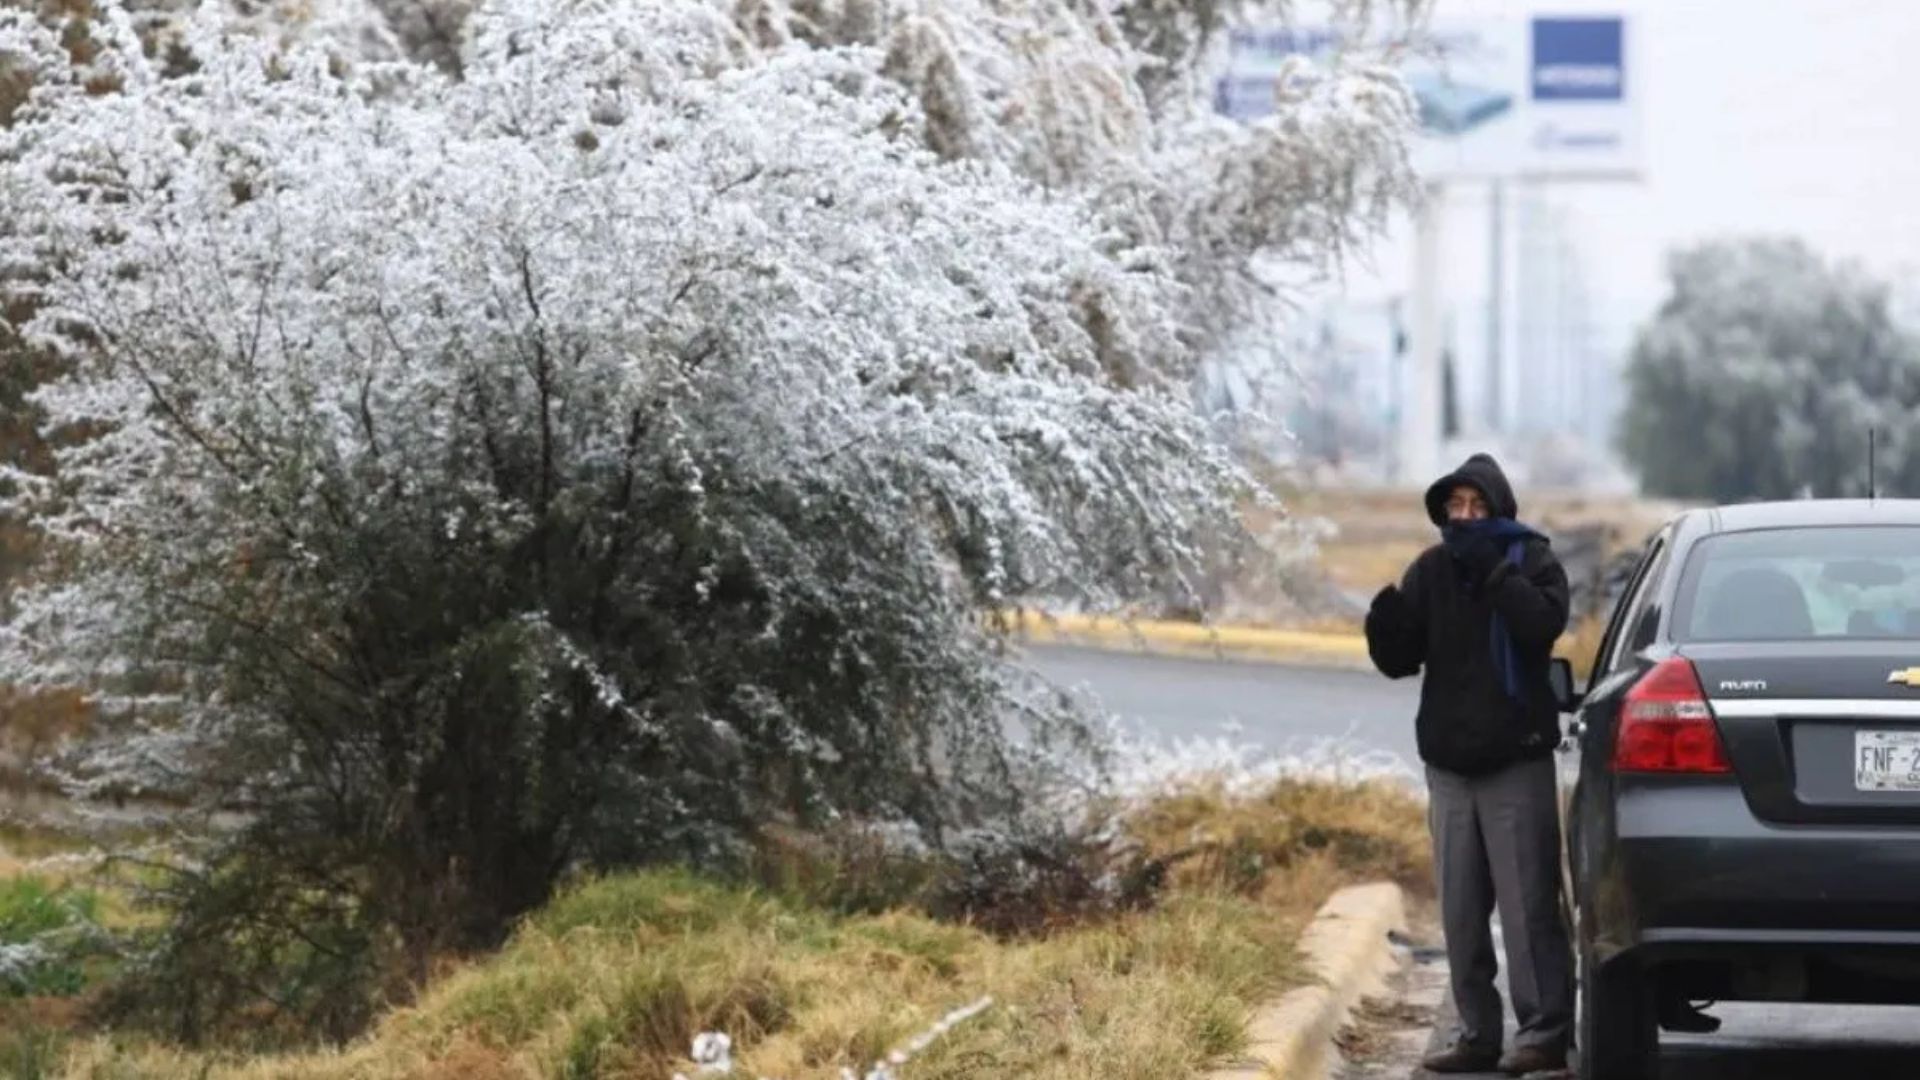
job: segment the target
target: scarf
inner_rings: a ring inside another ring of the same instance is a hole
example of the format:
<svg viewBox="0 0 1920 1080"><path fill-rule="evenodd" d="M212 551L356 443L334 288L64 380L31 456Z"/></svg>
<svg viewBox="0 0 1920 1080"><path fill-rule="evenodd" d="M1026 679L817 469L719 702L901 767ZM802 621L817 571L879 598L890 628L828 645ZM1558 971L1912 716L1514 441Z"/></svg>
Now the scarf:
<svg viewBox="0 0 1920 1080"><path fill-rule="evenodd" d="M1466 522L1452 522L1443 528L1444 536L1485 536L1505 546L1505 558L1509 565L1518 568L1524 559L1525 539L1541 536L1536 530L1510 518L1492 518ZM1505 619L1497 610L1492 614L1490 632L1490 651L1495 670L1507 695L1517 702L1525 701L1520 681L1518 652Z"/></svg>

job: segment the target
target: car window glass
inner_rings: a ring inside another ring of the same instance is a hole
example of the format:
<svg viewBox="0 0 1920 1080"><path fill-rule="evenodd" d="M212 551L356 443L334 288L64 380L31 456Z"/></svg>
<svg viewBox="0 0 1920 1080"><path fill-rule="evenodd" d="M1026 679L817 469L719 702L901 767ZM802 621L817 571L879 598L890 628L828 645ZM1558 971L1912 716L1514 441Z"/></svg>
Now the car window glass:
<svg viewBox="0 0 1920 1080"><path fill-rule="evenodd" d="M1690 555L1680 591L1681 618L1676 621L1676 637L1690 641L1920 638L1920 528L1891 526L1770 529L1726 534L1706 539Z"/></svg>
<svg viewBox="0 0 1920 1080"><path fill-rule="evenodd" d="M1663 536L1655 540L1638 578L1628 595L1624 598L1612 632L1604 665L1599 669L1606 673L1614 672L1641 647L1648 643L1641 622L1658 587L1667 562L1668 546Z"/></svg>
<svg viewBox="0 0 1920 1080"><path fill-rule="evenodd" d="M1612 604L1605 630L1593 657L1592 672L1596 679L1607 672L1606 662L1614 651L1614 646L1620 634L1623 617L1632 599L1637 593L1650 563L1652 554L1657 550L1661 539L1656 536L1646 546L1632 565L1625 582Z"/></svg>

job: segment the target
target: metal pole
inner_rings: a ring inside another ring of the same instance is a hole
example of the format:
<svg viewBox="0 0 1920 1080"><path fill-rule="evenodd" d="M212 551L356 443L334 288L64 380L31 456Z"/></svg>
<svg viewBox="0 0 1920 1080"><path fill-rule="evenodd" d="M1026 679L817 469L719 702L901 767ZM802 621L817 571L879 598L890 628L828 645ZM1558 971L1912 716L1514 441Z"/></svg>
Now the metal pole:
<svg viewBox="0 0 1920 1080"><path fill-rule="evenodd" d="M1504 181L1496 178L1490 184L1489 227L1489 280L1485 394L1485 426L1490 433L1498 433L1504 431L1504 250L1505 240Z"/></svg>
<svg viewBox="0 0 1920 1080"><path fill-rule="evenodd" d="M1870 427L1869 432L1868 493L1869 500L1877 500L1877 429Z"/></svg>
<svg viewBox="0 0 1920 1080"><path fill-rule="evenodd" d="M1393 435L1383 444L1384 474L1387 479L1397 481L1405 473L1401 454L1404 440L1400 436L1400 427L1405 411L1405 378L1408 338L1404 297L1396 297L1388 302L1390 336L1386 384L1387 402L1384 429Z"/></svg>
<svg viewBox="0 0 1920 1080"><path fill-rule="evenodd" d="M1439 472L1439 410L1441 399L1441 355L1444 347L1440 311L1440 260L1445 188L1439 181L1429 181L1415 213L1416 236L1415 257L1412 276L1409 362L1405 369L1406 390L1400 424L1399 482L1417 486Z"/></svg>

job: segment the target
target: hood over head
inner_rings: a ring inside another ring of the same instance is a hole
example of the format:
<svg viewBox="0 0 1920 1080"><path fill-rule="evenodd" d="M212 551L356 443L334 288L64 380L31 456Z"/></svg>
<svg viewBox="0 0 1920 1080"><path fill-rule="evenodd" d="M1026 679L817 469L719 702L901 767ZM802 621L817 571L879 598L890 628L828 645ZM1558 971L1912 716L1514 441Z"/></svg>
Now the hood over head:
<svg viewBox="0 0 1920 1080"><path fill-rule="evenodd" d="M1430 518L1436 526L1444 527L1447 522L1445 506L1448 497L1455 488L1467 485L1478 490L1486 500L1494 519L1518 519L1519 507L1511 486L1499 464L1490 454L1476 453L1455 470L1433 483L1426 492L1425 503Z"/></svg>

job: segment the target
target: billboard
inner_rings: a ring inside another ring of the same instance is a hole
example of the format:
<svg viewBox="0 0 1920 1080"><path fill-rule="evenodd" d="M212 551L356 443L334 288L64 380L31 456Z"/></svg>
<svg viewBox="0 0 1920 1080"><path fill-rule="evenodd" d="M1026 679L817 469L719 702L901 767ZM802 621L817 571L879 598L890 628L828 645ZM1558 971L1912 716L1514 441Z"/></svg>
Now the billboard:
<svg viewBox="0 0 1920 1080"><path fill-rule="evenodd" d="M1401 71L1419 104L1422 134L1413 147L1414 162L1423 174L1438 179L1531 176L1634 178L1642 172L1641 86L1628 65L1632 55L1632 22L1619 14L1585 15L1537 14L1526 17L1434 21L1425 37L1426 48L1402 63ZM1272 112L1275 87L1291 58L1325 59L1344 45L1336 33L1321 27L1245 27L1230 33L1228 64L1215 83L1215 110L1228 116L1251 121Z"/></svg>

